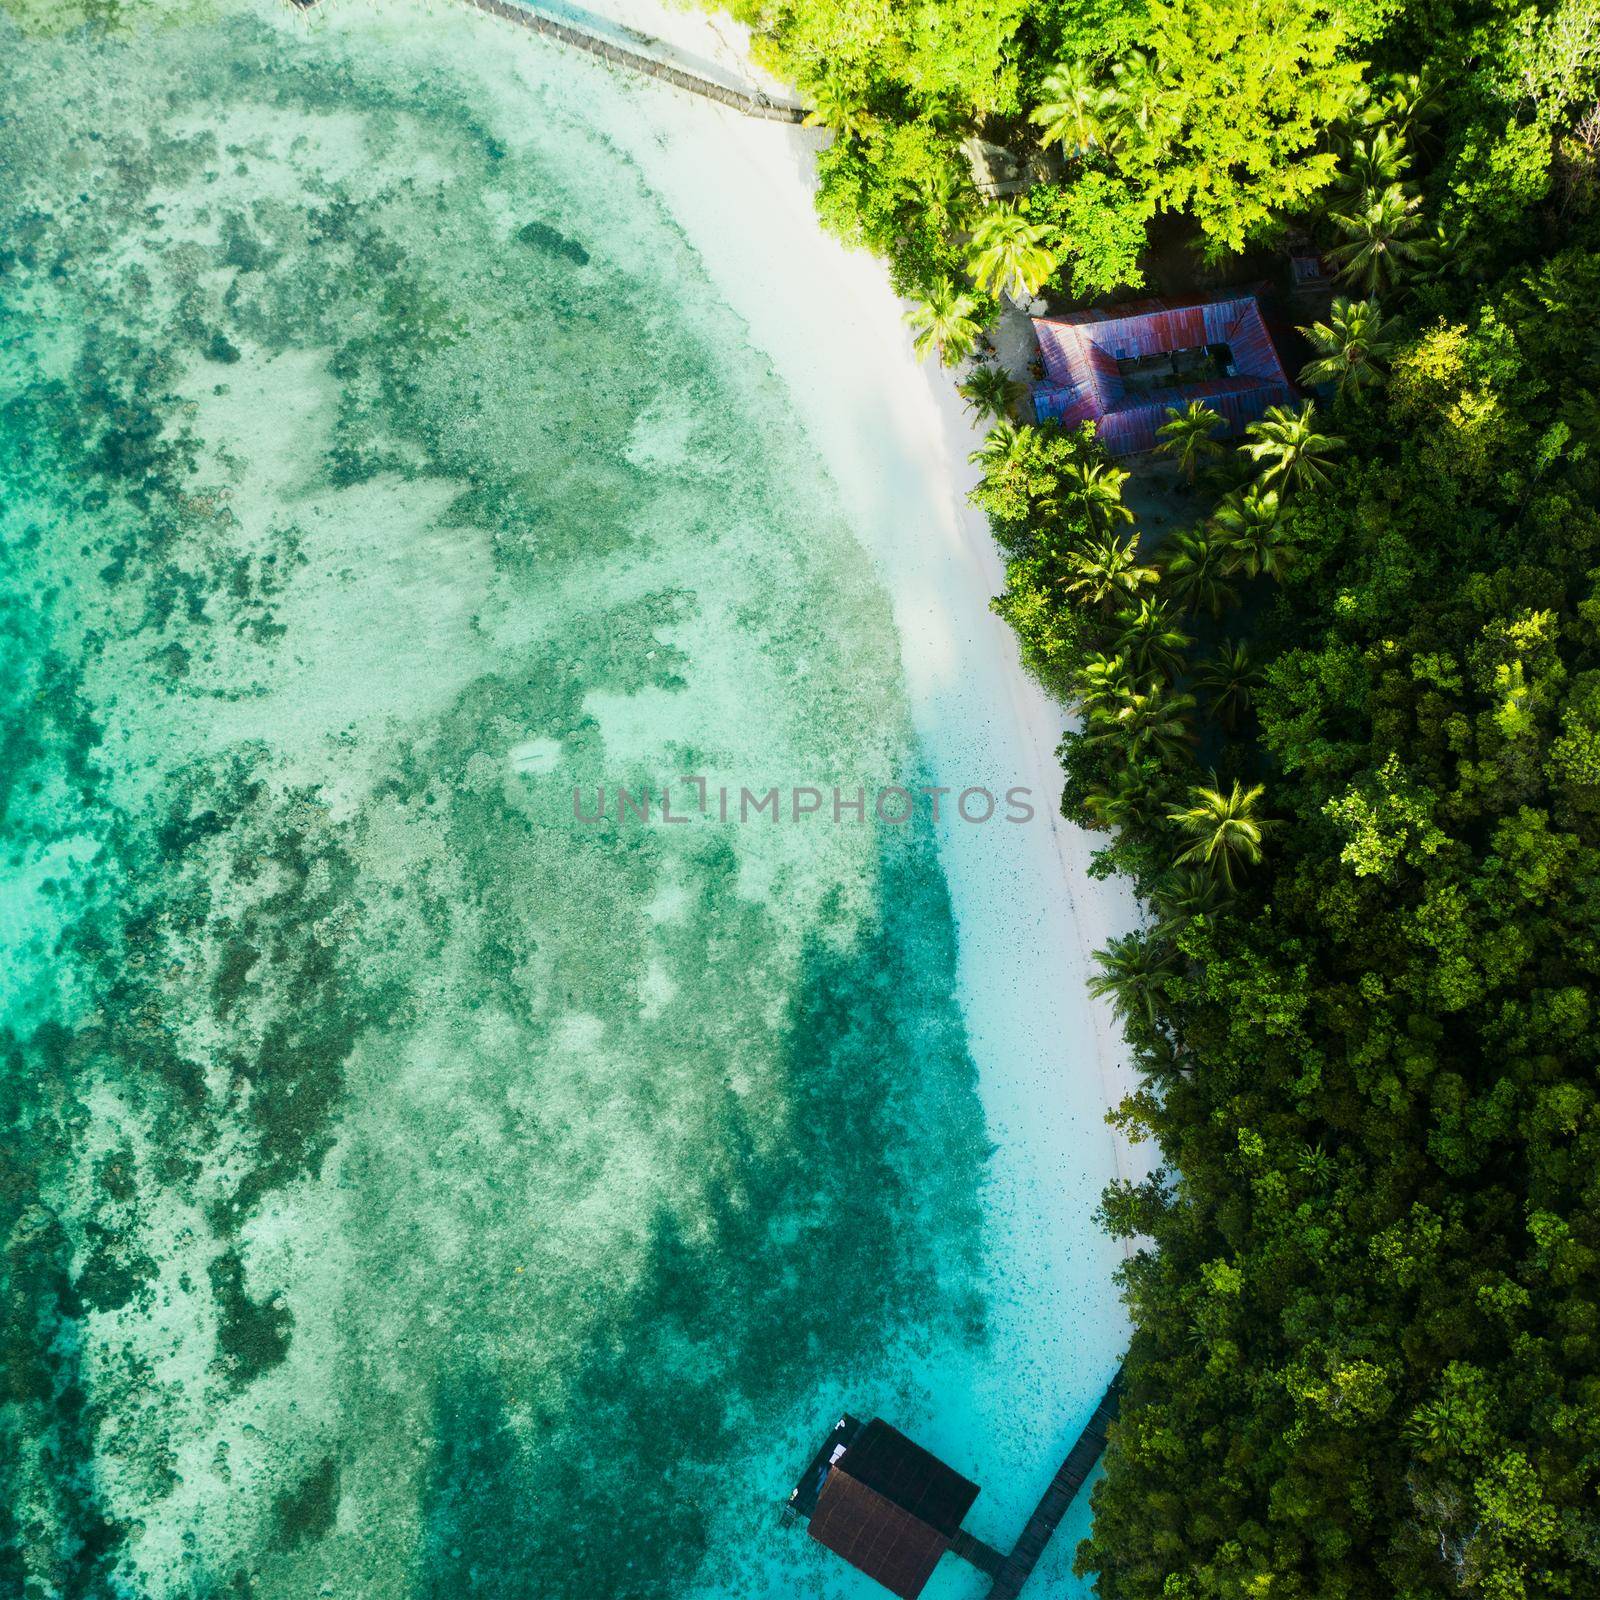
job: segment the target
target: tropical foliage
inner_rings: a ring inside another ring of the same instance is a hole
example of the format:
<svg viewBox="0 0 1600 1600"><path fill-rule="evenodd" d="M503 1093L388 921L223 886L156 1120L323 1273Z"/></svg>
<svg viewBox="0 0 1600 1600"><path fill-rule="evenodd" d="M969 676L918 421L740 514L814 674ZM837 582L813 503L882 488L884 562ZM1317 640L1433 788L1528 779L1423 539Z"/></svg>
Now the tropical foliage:
<svg viewBox="0 0 1600 1600"><path fill-rule="evenodd" d="M1117 1114L1126 1131L1158 1140L1163 1163L1152 1179L1108 1192L1103 1220L1135 1247L1123 1277L1135 1325L1123 1406L1081 1561L1108 1600L1391 1599L1563 1600L1600 1592L1600 1035L1592 1007L1600 971L1600 338L1600 240L1527 263L1391 346L1389 386L1347 388L1335 437L1307 407L1286 411L1213 465L1221 497L1208 516L1151 547L1133 526L1109 532L1057 480L1094 462L1092 438L1021 428L1028 478L985 477L980 503L1003 483L1012 497L994 523L1011 558L999 609L1017 626L1028 659L1083 719L1063 745L1066 815L1106 837L1105 866L1129 874L1152 912L1146 930L1112 942L1093 988L1115 1006L1148 1085Z"/></svg>
<svg viewBox="0 0 1600 1600"><path fill-rule="evenodd" d="M1023 212L1010 209L997 209L987 212L973 231L969 259L973 281L986 292L1006 295L1015 300L1025 300L1049 280L1059 265L1059 255L1048 246L1052 231L1045 225L1031 222Z"/></svg>
<svg viewBox="0 0 1600 1600"><path fill-rule="evenodd" d="M1012 416L1024 392L1024 386L997 365L982 364L973 368L958 386L958 391L966 403L966 408L979 421L991 418L998 420Z"/></svg>
<svg viewBox="0 0 1600 1600"><path fill-rule="evenodd" d="M1333 383L1341 398L1382 381L1396 342L1397 319L1386 318L1375 300L1352 301L1342 296L1334 300L1327 322L1316 322L1300 330L1318 354L1301 369L1301 382L1312 385Z"/></svg>
<svg viewBox="0 0 1600 1600"><path fill-rule="evenodd" d="M931 353L936 353L941 362L948 363L960 360L971 354L982 332L981 326L974 318L979 303L973 296L959 292L948 279L934 286L925 303L915 305L906 313L906 320L915 333L914 347L919 358L924 360Z"/></svg>
<svg viewBox="0 0 1600 1600"><path fill-rule="evenodd" d="M1206 460L1222 455L1222 446L1217 437L1223 425L1219 413L1199 400L1193 400L1181 411L1175 407L1165 408L1168 420L1157 429L1159 448L1173 456L1185 478L1191 482Z"/></svg>

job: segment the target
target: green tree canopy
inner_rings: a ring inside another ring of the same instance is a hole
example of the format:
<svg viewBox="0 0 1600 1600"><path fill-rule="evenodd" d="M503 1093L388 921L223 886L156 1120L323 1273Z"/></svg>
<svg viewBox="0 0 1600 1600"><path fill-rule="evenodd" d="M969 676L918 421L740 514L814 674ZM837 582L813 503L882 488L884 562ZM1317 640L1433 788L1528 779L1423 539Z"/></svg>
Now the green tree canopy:
<svg viewBox="0 0 1600 1600"><path fill-rule="evenodd" d="M1303 208L1333 179L1338 159L1325 146L1328 130L1348 112L1361 78L1361 66L1346 54L1344 25L1336 8L1319 0L1153 0L1143 32L1154 60L1153 100L1158 109L1147 130L1129 124L1116 152L1120 168L1163 209L1188 209L1197 220L1212 256L1238 252L1267 233L1284 212Z"/></svg>

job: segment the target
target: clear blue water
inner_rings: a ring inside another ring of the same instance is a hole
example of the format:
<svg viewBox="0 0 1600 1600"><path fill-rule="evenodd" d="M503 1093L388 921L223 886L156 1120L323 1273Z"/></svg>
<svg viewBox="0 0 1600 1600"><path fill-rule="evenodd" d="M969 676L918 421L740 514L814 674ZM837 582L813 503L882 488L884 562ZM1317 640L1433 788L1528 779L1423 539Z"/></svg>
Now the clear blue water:
<svg viewBox="0 0 1600 1600"><path fill-rule="evenodd" d="M9 1240L0 1592L48 1596L741 1596L867 1592L775 1514L815 1441L843 1407L891 1416L986 1485L971 1526L1006 1544L1101 1387L1119 1333L1088 1220L1104 1139L1074 1108L1086 1154L1020 1193L974 1058L947 858L931 829L580 826L571 789L703 773L714 783L916 782L939 757L917 736L889 595L791 399L629 148L703 108L641 98L598 68L465 13L350 9L309 27L277 7L102 8L87 17L5 0L6 114L0 125L0 701L5 744L0 1217ZM1074 1242L1029 1284L1029 1251L1055 1228ZM974 1592L951 1563L930 1593Z"/></svg>

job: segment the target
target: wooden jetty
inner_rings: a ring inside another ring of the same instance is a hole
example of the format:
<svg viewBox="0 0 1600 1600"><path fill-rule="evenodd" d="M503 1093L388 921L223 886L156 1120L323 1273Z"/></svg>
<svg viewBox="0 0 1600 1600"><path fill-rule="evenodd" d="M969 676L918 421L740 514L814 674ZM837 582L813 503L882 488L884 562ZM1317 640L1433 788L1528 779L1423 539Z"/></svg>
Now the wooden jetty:
<svg viewBox="0 0 1600 1600"><path fill-rule="evenodd" d="M656 78L685 91L708 98L752 117L795 124L802 123L807 114L805 107L772 100L760 92L742 91L689 72L643 52L630 50L585 29L558 21L514 0L464 0L473 7L602 58L618 66Z"/></svg>
<svg viewBox="0 0 1600 1600"><path fill-rule="evenodd" d="M1108 1427L1118 1414L1122 1377L1120 1367L1101 1401L1062 1464L1008 1556L1004 1560L988 1593L987 1600L1015 1600L1066 1512L1105 1448Z"/></svg>
<svg viewBox="0 0 1600 1600"><path fill-rule="evenodd" d="M810 1535L902 1600L917 1600L944 1552L965 1561L991 1580L986 1600L1016 1600L1064 1516L1104 1450L1110 1425L1118 1414L1122 1381L1120 1368L1007 1556L960 1526L979 1491L977 1486L879 1418L865 1424L847 1413L841 1417L814 1456L790 1496L782 1518L786 1526L805 1518Z"/></svg>
<svg viewBox="0 0 1600 1600"><path fill-rule="evenodd" d="M974 1536L963 1528L959 1528L952 1537L949 1546L950 1553L974 1567L992 1579L998 1579L1003 1569L1006 1558L1001 1552Z"/></svg>

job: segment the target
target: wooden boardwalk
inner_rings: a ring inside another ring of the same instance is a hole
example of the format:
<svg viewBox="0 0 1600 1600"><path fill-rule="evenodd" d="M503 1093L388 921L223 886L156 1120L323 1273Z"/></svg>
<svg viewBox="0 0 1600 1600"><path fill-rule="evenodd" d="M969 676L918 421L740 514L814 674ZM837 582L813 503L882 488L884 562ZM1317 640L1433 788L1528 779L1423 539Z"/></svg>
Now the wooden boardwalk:
<svg viewBox="0 0 1600 1600"><path fill-rule="evenodd" d="M1007 1559L996 1549L971 1534L965 1528L958 1528L950 1543L950 1552L979 1570L992 1579L998 1579Z"/></svg>
<svg viewBox="0 0 1600 1600"><path fill-rule="evenodd" d="M804 107L770 100L761 93L744 92L696 75L640 52L630 50L585 30L550 18L528 7L505 0L464 0L468 5L602 58L624 68L657 78L678 88L718 102L751 117L797 124L803 121L807 113Z"/></svg>
<svg viewBox="0 0 1600 1600"><path fill-rule="evenodd" d="M1005 1558L988 1593L987 1600L1015 1600L1065 1514L1105 1447L1108 1426L1118 1414L1122 1377L1120 1369L1040 1501L1009 1555Z"/></svg>

